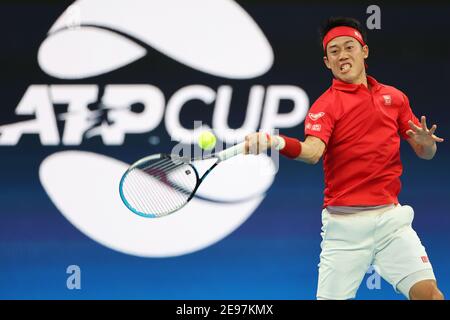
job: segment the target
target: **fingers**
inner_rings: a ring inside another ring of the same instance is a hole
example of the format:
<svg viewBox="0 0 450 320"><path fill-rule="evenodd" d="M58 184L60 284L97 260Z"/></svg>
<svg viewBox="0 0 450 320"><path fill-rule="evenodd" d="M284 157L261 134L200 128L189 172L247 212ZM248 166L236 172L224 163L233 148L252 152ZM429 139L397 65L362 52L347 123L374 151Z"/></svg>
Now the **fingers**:
<svg viewBox="0 0 450 320"><path fill-rule="evenodd" d="M433 124L431 128L428 130L426 126L426 118L427 117L423 116L421 118L422 127L423 125L425 129L426 127L426 132L432 137L435 142L442 142L445 140L442 138L438 137L435 135L434 134L437 129L437 125L435 124Z"/></svg>
<svg viewBox="0 0 450 320"><path fill-rule="evenodd" d="M437 126L438 125L434 124L433 125L429 131L431 135L433 135L437 128Z"/></svg>
<svg viewBox="0 0 450 320"><path fill-rule="evenodd" d="M258 154L265 151L266 150L271 147L271 140L270 135L266 134L268 133L256 132L258 133L253 133L246 136L245 139L245 144L244 153L247 154Z"/></svg>
<svg viewBox="0 0 450 320"><path fill-rule="evenodd" d="M442 138L438 137L433 134L432 137L434 141L438 142L442 142L445 140Z"/></svg>
<svg viewBox="0 0 450 320"><path fill-rule="evenodd" d="M410 127L414 132L418 133L422 131L422 128L421 128L417 126L410 120L409 119L408 123Z"/></svg>
<svg viewBox="0 0 450 320"><path fill-rule="evenodd" d="M432 129L428 129L425 116L421 116L421 128L416 125L410 120L409 119L408 123L410 127L414 132L419 134L424 133L425 133L431 136L432 135L433 135L437 128L437 125L435 124L430 128Z"/></svg>
<svg viewBox="0 0 450 320"><path fill-rule="evenodd" d="M248 144L248 154L257 154L258 150L258 133L254 133L254 134L249 135Z"/></svg>
<svg viewBox="0 0 450 320"><path fill-rule="evenodd" d="M445 140L433 134L437 131L437 125L433 124L431 128L429 130L426 123L426 117L422 115L421 120L421 124L422 128L421 128L416 125L410 120L408 123L411 129L412 130L407 130L406 133L409 137L414 137L415 135L419 135L423 137L428 136L432 138L434 142L442 142Z"/></svg>
<svg viewBox="0 0 450 320"><path fill-rule="evenodd" d="M413 130L407 130L406 133L409 137L413 137L415 134Z"/></svg>
<svg viewBox="0 0 450 320"><path fill-rule="evenodd" d="M257 137L258 133L254 133L247 135L245 138L245 142L244 153L247 154L253 154L257 151L258 147L258 139Z"/></svg>
<svg viewBox="0 0 450 320"><path fill-rule="evenodd" d="M249 146L250 142L249 140L249 136L248 134L245 138L244 150L244 154L249 154Z"/></svg>
<svg viewBox="0 0 450 320"><path fill-rule="evenodd" d="M426 118L427 117L423 116L421 118L421 123L422 129L426 131L427 132L428 130L426 122Z"/></svg>

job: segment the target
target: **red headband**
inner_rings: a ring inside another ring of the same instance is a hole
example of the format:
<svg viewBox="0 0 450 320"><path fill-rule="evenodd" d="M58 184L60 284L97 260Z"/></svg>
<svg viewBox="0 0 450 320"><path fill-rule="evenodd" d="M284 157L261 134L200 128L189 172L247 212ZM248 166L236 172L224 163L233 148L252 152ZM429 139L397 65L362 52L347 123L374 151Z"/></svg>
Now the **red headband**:
<svg viewBox="0 0 450 320"><path fill-rule="evenodd" d="M340 36L347 36L352 37L358 41L362 46L366 45L360 32L355 29L351 27L343 26L338 26L328 31L323 40L323 48L325 52L326 50L327 44L333 39Z"/></svg>

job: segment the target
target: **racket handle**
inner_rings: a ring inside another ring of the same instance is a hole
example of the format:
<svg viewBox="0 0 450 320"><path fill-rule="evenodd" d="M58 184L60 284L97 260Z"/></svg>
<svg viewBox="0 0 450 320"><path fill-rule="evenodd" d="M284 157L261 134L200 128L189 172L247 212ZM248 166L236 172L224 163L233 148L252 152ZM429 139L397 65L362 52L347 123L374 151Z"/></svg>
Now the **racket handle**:
<svg viewBox="0 0 450 320"><path fill-rule="evenodd" d="M231 147L226 149L218 153L217 152L217 157L218 157L220 161L226 160L230 158L243 153L244 151L245 146L245 142L243 142Z"/></svg>

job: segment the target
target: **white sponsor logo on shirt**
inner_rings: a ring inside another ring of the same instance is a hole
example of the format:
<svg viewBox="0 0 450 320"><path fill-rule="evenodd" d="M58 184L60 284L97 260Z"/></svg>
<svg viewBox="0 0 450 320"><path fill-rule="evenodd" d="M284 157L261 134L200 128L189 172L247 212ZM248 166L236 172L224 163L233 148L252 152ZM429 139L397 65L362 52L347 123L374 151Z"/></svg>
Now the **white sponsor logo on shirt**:
<svg viewBox="0 0 450 320"><path fill-rule="evenodd" d="M318 113L309 113L309 116L311 120L315 121L319 119L320 118L326 114L324 112L320 112Z"/></svg>
<svg viewBox="0 0 450 320"><path fill-rule="evenodd" d="M319 124L314 124L311 129L311 130L320 132L321 130L321 125Z"/></svg>
<svg viewBox="0 0 450 320"><path fill-rule="evenodd" d="M383 95L384 103L384 105L390 105L392 104L392 100L391 95Z"/></svg>

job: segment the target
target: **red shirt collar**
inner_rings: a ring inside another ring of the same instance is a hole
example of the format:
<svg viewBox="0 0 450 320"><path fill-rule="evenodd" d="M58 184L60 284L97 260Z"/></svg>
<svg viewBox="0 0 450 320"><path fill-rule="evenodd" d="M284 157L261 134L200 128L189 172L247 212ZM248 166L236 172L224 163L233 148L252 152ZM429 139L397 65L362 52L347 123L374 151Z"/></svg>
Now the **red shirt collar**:
<svg viewBox="0 0 450 320"><path fill-rule="evenodd" d="M357 90L362 87L366 87L362 84L352 84L344 82L335 78L334 77L332 84L332 88L342 91L353 92ZM375 90L379 88L380 86L376 79L370 76L367 76L367 81L370 86Z"/></svg>

